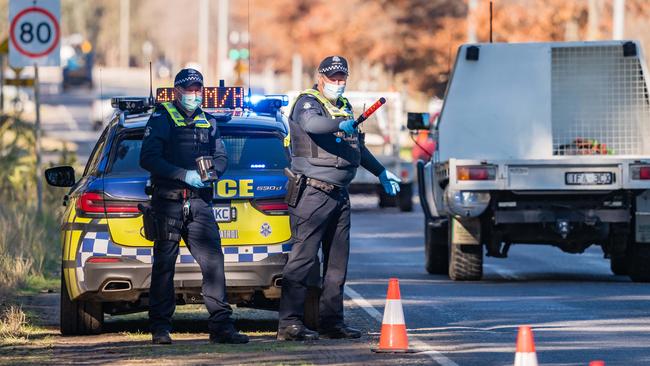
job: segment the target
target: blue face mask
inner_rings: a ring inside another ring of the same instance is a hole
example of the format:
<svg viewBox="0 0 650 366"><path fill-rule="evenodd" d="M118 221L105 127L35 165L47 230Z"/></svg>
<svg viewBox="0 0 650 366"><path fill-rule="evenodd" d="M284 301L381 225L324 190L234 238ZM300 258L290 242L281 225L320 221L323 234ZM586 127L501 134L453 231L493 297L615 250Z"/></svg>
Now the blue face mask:
<svg viewBox="0 0 650 366"><path fill-rule="evenodd" d="M325 81L323 87L323 95L328 99L332 101L333 101L341 97L345 90L345 85L341 85L330 83Z"/></svg>
<svg viewBox="0 0 650 366"><path fill-rule="evenodd" d="M194 93L189 93L187 94L183 94L182 93L180 102L184 109L185 109L189 112L192 113L201 105L202 101L202 96Z"/></svg>

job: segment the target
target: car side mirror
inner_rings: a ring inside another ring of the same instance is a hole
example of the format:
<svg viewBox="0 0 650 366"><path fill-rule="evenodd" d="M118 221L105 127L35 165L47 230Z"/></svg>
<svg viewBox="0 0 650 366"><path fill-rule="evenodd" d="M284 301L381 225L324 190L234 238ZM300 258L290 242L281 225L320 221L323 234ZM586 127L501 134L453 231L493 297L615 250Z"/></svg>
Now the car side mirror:
<svg viewBox="0 0 650 366"><path fill-rule="evenodd" d="M430 125L430 113L420 113L408 112L407 119L407 128L410 130L429 130L431 126Z"/></svg>
<svg viewBox="0 0 650 366"><path fill-rule="evenodd" d="M70 166L60 166L46 169L44 173L47 183L52 186L59 187L71 187L76 183L74 169Z"/></svg>

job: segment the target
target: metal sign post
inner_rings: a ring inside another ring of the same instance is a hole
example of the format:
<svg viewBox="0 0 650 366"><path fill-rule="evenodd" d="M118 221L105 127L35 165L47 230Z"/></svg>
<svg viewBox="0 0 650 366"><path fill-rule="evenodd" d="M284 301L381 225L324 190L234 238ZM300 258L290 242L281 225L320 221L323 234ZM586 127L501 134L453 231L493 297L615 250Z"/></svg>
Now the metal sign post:
<svg viewBox="0 0 650 366"><path fill-rule="evenodd" d="M34 78L34 85L35 107L36 107L35 114L35 144L36 164L35 168L37 173L37 211L40 215L42 211L42 199L43 195L42 192L43 188L42 175L40 174L41 168L41 146L40 142L42 133L40 123L40 102L39 79L39 71L38 64L34 64L35 71Z"/></svg>

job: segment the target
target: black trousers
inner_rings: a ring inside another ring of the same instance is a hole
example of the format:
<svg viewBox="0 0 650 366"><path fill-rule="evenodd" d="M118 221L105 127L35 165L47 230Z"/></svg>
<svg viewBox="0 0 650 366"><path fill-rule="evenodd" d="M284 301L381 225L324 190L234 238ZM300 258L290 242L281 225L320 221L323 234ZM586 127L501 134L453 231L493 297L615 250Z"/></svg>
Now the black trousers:
<svg viewBox="0 0 650 366"><path fill-rule="evenodd" d="M282 291L279 312L279 328L303 324L305 301L309 274L314 264L318 262L318 252L322 242L323 264L322 290L320 301L320 320L321 328L332 328L344 325L343 293L346 277L350 243L350 203L347 189L336 190L329 194L307 185L296 207L289 207L291 229L294 243L286 265L283 270Z"/></svg>
<svg viewBox="0 0 650 366"><path fill-rule="evenodd" d="M209 313L209 332L216 332L232 324L231 316L232 310L226 299L226 290L224 270L224 260L219 233L212 210L211 204L199 198L190 200L190 207L191 215L180 230L169 228L172 232L177 231L182 237L192 255L200 267L203 276L202 291L204 302ZM175 308L176 301L173 281L176 261L179 254L179 241L157 240L154 244L152 273L151 277L149 318L152 331L164 330L171 331L171 321ZM183 220L183 202L163 199L153 199L152 206L157 215L169 217L179 220Z"/></svg>

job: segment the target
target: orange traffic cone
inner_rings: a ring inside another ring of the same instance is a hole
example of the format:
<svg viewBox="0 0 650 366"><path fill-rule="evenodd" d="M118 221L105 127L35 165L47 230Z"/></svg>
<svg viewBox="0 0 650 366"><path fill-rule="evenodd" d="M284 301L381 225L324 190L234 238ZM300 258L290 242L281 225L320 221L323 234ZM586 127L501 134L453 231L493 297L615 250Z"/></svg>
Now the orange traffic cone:
<svg viewBox="0 0 650 366"><path fill-rule="evenodd" d="M409 352L408 345L408 340L400 294L398 278L390 278L388 288L386 302L382 324L380 340L378 349L373 349L374 352L387 353Z"/></svg>
<svg viewBox="0 0 650 366"><path fill-rule="evenodd" d="M605 362L601 360L594 360L589 363L589 366L605 366Z"/></svg>
<svg viewBox="0 0 650 366"><path fill-rule="evenodd" d="M520 326L518 333L516 347L516 352L514 366L538 366L538 363L535 348L532 330L530 326Z"/></svg>

